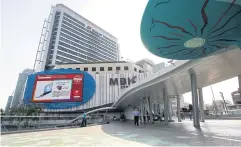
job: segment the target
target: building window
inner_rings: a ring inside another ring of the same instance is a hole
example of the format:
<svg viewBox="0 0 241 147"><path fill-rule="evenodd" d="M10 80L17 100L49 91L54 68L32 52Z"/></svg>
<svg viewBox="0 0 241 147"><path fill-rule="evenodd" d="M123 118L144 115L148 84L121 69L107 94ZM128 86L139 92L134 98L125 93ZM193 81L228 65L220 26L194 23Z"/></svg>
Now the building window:
<svg viewBox="0 0 241 147"><path fill-rule="evenodd" d="M134 71L137 71L137 68L134 68Z"/></svg>
<svg viewBox="0 0 241 147"><path fill-rule="evenodd" d="M108 67L108 71L112 71L112 67Z"/></svg>
<svg viewBox="0 0 241 147"><path fill-rule="evenodd" d="M116 70L120 70L121 68L120 67L116 67Z"/></svg>
<svg viewBox="0 0 241 147"><path fill-rule="evenodd" d="M92 71L96 71L96 67L92 67Z"/></svg>
<svg viewBox="0 0 241 147"><path fill-rule="evenodd" d="M80 70L80 68L75 68L78 70Z"/></svg>
<svg viewBox="0 0 241 147"><path fill-rule="evenodd" d="M142 73L140 69L139 72L140 73Z"/></svg>
<svg viewBox="0 0 241 147"><path fill-rule="evenodd" d="M124 66L124 70L128 70L128 66Z"/></svg>
<svg viewBox="0 0 241 147"><path fill-rule="evenodd" d="M88 68L84 68L84 71L88 71Z"/></svg>
<svg viewBox="0 0 241 147"><path fill-rule="evenodd" d="M100 67L100 71L104 71L104 67Z"/></svg>

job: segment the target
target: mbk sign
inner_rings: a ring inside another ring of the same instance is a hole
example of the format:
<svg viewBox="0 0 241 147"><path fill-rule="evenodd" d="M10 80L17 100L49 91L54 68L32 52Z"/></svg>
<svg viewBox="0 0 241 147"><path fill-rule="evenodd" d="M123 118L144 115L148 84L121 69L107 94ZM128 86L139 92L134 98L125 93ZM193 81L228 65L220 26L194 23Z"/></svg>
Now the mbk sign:
<svg viewBox="0 0 241 147"><path fill-rule="evenodd" d="M131 78L118 78L120 79L116 78L110 78L109 80L109 84L112 85L120 85L121 89L122 89L126 88L130 86L130 84L136 83L137 77L138 76L134 76Z"/></svg>

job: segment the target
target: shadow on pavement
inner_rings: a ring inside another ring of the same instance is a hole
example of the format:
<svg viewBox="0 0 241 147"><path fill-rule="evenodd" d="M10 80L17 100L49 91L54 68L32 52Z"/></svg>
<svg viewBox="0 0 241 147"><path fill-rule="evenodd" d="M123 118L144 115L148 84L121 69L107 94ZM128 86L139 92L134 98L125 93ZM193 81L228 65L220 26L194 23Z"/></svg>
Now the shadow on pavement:
<svg viewBox="0 0 241 147"><path fill-rule="evenodd" d="M162 145L169 146L173 145L174 146L201 146L199 145L206 146L235 145L241 145L240 142L235 142L228 140L215 138L210 136L216 136L217 134L211 131L208 125L204 124L201 129L194 128L191 122L174 123L170 123L167 126L162 123L158 122L151 124L140 125L140 127L134 126L133 122L129 121L125 122L116 122L114 121L109 124L103 125L102 130L106 133L112 136L120 138L125 140L139 142L148 145L154 146L158 146Z"/></svg>

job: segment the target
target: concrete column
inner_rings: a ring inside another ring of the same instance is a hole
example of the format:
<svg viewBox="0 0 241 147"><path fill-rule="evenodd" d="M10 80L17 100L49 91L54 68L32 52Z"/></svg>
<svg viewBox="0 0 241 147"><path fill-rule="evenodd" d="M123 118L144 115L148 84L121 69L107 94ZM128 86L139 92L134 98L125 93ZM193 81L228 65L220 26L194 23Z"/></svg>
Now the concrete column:
<svg viewBox="0 0 241 147"><path fill-rule="evenodd" d="M177 96L177 112L178 122L181 122L180 107L180 96Z"/></svg>
<svg viewBox="0 0 241 147"><path fill-rule="evenodd" d="M141 105L140 103L138 108L139 112L139 124L141 124Z"/></svg>
<svg viewBox="0 0 241 147"><path fill-rule="evenodd" d="M158 101L158 108L159 112L158 110L157 114L160 115L161 119L162 121L162 112L161 103L162 102ZM160 111L160 114L159 113Z"/></svg>
<svg viewBox="0 0 241 147"><path fill-rule="evenodd" d="M199 102L200 116L200 120L201 122L205 122L204 117L204 108L203 95L202 88L198 88L198 92Z"/></svg>
<svg viewBox="0 0 241 147"><path fill-rule="evenodd" d="M147 108L146 101L147 97L145 97L145 99L143 101L143 111L144 109L143 113L146 121L147 123Z"/></svg>
<svg viewBox="0 0 241 147"><path fill-rule="evenodd" d="M169 109L169 105L168 102L169 104L168 99L166 92L166 89L164 88L163 87L163 91L164 105L164 113L165 125L168 125L168 119Z"/></svg>
<svg viewBox="0 0 241 147"><path fill-rule="evenodd" d="M158 113L159 107L157 102L156 101L154 105L155 107L155 111L154 112L156 116Z"/></svg>
<svg viewBox="0 0 241 147"><path fill-rule="evenodd" d="M147 119L148 124L149 122L148 116L151 116L151 112L150 105L149 96L147 96L146 99L146 107L148 114L146 117ZM151 117L150 120L151 122Z"/></svg>
<svg viewBox="0 0 241 147"><path fill-rule="evenodd" d="M141 121L143 125L144 123L144 109L143 106L144 108L143 103L143 99L141 102Z"/></svg>
<svg viewBox="0 0 241 147"><path fill-rule="evenodd" d="M146 118L147 122L149 122L148 119L148 115L151 115L150 114L149 100L149 97L147 95L146 100L146 109L148 113L147 117L146 115L147 120Z"/></svg>
<svg viewBox="0 0 241 147"><path fill-rule="evenodd" d="M193 112L193 119L194 127L199 128L200 128L199 114L198 101L197 85L197 80L196 73L193 71L189 71L190 75L191 85L192 98Z"/></svg>
<svg viewBox="0 0 241 147"><path fill-rule="evenodd" d="M154 121L153 120L153 116L152 111L153 109L151 100L150 95L147 99L149 111L150 118L150 122L153 123Z"/></svg>
<svg viewBox="0 0 241 147"><path fill-rule="evenodd" d="M156 113L156 103L154 102L153 101L152 105L154 113L155 116Z"/></svg>
<svg viewBox="0 0 241 147"><path fill-rule="evenodd" d="M173 113L172 106L172 99L170 98L168 98L168 102L169 112L168 110L169 113L168 114L169 120L172 120L172 113L173 115L172 111Z"/></svg>
<svg viewBox="0 0 241 147"><path fill-rule="evenodd" d="M155 116L157 113L157 104L156 100L158 99L157 96L157 92L155 89L153 92L153 101L152 106L154 113Z"/></svg>

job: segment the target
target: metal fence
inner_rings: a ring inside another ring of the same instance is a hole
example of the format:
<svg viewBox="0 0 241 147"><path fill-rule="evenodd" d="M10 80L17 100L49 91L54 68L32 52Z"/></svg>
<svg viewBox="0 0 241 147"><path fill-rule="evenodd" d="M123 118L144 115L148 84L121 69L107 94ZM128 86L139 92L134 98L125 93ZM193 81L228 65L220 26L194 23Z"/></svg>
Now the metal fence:
<svg viewBox="0 0 241 147"><path fill-rule="evenodd" d="M64 128L77 127L81 127L82 121L82 117L77 118L79 119L75 119L77 117L75 116L1 116L1 134L15 133L22 132L29 132L43 130L59 129ZM104 116L100 115L89 115L87 118L87 126L90 125L95 125L107 123L109 121ZM74 120L76 121L71 121Z"/></svg>

